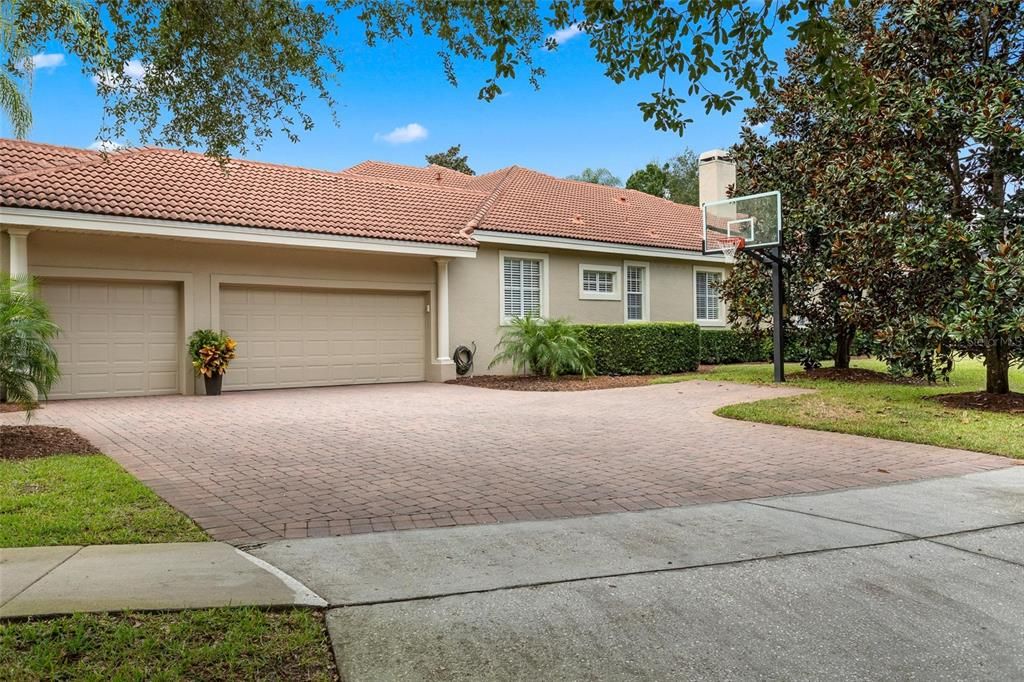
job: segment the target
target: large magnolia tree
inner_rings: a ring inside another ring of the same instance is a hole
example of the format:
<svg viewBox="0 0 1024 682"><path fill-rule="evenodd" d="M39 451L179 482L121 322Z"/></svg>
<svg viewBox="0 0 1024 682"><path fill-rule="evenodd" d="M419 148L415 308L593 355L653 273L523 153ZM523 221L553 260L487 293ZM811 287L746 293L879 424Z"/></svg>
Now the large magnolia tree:
<svg viewBox="0 0 1024 682"><path fill-rule="evenodd" d="M929 199L935 193L921 180L928 175L905 149L909 141L901 130L878 124L877 111L870 107L852 107L829 96L821 87L814 52L801 44L786 52L788 72L775 89L764 92L747 112L740 142L732 151L738 166L736 195L778 190L783 194L784 230L788 319L804 322L809 331L802 336L810 349L833 347L836 368L848 368L856 333L871 334L884 323L907 319L913 308L908 300L909 293L942 291L920 273L901 266L892 236L893 222L905 219L903 207ZM756 259L741 255L732 276L724 283L722 294L729 304L730 322L759 331L771 324L771 292L767 269ZM832 18L850 58L854 60L863 47L859 42L865 28L874 26L875 13L864 6L858 11L837 11Z"/></svg>
<svg viewBox="0 0 1024 682"><path fill-rule="evenodd" d="M920 206L915 220L892 234L905 268L922 272L945 271L952 281L938 304L918 306L911 325L882 330L902 352L893 352L892 360L912 367L921 360L946 367L958 353L985 359L988 393L1008 393L1010 364L1024 364L1024 6L1017 0L960 0L938 3L921 0L901 0L878 6L885 11L879 28L865 33L863 62L876 85L880 120L902 131L913 144L917 159L940 183L939 194Z"/></svg>
<svg viewBox="0 0 1024 682"><path fill-rule="evenodd" d="M807 318L815 328L833 335L838 342L837 364L844 366L855 329L874 336L882 354L894 367L934 377L947 371L958 354L985 358L988 392L1009 391L1008 368L1024 361L1024 229L1021 194L1024 115L1024 12L1019 3L902 1L861 3L854 11L837 11L832 19L848 59L864 77L861 84L874 106L850 106L822 94L813 51L799 47L789 52L790 73L773 92L762 95L747 117L752 126L769 124L770 135L759 135L748 127L735 153L741 165L739 191L777 189L783 190L790 315ZM736 320L760 324L768 317L767 282L755 263L742 261L724 291Z"/></svg>

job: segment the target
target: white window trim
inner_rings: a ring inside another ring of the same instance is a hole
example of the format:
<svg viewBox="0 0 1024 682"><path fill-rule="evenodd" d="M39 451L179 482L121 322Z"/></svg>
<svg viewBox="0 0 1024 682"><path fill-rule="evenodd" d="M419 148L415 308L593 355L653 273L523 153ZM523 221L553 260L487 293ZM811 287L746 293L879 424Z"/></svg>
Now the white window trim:
<svg viewBox="0 0 1024 682"><path fill-rule="evenodd" d="M505 305L504 260L508 258L515 258L541 261L541 317L546 319L549 315L549 258L547 253L506 251L502 250L498 254L499 302L499 326L508 326L513 318L506 318L504 314Z"/></svg>
<svg viewBox="0 0 1024 682"><path fill-rule="evenodd" d="M579 300L621 300L622 294L622 269L617 266L586 264L579 264ZM584 290L583 281L585 271L608 272L613 273L613 291L608 293L596 292L588 292Z"/></svg>
<svg viewBox="0 0 1024 682"><path fill-rule="evenodd" d="M651 321L650 310L651 292L652 288L651 281L651 269L648 262L634 261L626 260L623 264L623 318L626 323L642 323ZM628 319L628 297L626 294L625 275L629 266L644 268L644 283L642 320L632 320Z"/></svg>
<svg viewBox="0 0 1024 682"><path fill-rule="evenodd" d="M701 319L697 317L697 274L701 272L715 274L721 274L723 284L726 277L726 269L717 268L693 267L693 312L694 320L698 325L705 326L724 326L724 305L719 296L718 313L718 317L714 319Z"/></svg>

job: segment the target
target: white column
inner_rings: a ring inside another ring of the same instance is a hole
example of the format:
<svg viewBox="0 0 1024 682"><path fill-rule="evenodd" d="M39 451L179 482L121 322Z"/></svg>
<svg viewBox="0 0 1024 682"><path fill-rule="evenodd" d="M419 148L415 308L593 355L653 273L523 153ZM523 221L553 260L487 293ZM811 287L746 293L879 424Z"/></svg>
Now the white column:
<svg viewBox="0 0 1024 682"><path fill-rule="evenodd" d="M0 279L8 275L9 275L10 260L8 250L8 237L6 228L0 225Z"/></svg>
<svg viewBox="0 0 1024 682"><path fill-rule="evenodd" d="M8 247L10 260L9 267L9 274L15 278L29 275L28 266L27 240L30 230L22 228L11 228L7 228L9 236L9 243Z"/></svg>
<svg viewBox="0 0 1024 682"><path fill-rule="evenodd" d="M448 267L449 259L439 258L435 260L437 267L436 307L437 341L437 361L451 362L449 342L449 304Z"/></svg>

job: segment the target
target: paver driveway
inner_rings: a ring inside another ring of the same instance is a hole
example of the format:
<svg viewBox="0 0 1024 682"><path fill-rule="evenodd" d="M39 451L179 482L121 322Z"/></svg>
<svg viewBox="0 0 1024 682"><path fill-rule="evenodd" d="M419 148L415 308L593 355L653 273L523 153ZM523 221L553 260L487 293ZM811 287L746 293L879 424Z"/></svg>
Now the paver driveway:
<svg viewBox="0 0 1024 682"><path fill-rule="evenodd" d="M230 393L216 398L183 396L55 402L37 413L37 423L66 425L77 430L219 539L243 544L271 539L582 515L814 491L971 472L1011 465L1007 459L970 452L727 420L713 416L712 410L726 404L798 392L788 389L697 381L677 384L573 393L524 393L432 384L345 387ZM20 417L5 414L0 419L9 424Z"/></svg>

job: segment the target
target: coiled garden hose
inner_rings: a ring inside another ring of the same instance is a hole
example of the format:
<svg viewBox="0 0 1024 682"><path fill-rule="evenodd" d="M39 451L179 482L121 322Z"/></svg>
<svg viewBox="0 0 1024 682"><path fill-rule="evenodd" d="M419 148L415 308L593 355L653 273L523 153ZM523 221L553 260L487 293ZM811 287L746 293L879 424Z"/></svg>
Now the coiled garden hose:
<svg viewBox="0 0 1024 682"><path fill-rule="evenodd" d="M458 346L454 352L452 358L456 366L456 371L459 376L464 376L472 370L473 366L473 361L477 348L475 341L473 341L471 349L464 345Z"/></svg>

